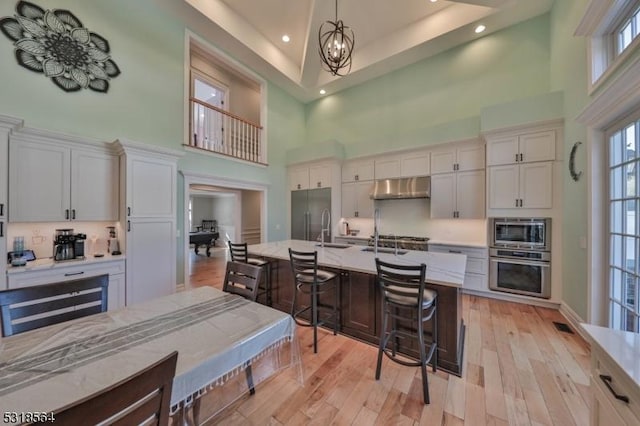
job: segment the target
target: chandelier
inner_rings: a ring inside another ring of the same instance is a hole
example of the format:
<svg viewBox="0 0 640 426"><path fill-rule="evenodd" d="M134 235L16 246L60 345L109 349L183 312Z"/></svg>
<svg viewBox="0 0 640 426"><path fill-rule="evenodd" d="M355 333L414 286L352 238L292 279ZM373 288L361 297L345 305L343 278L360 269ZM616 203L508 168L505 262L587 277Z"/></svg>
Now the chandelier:
<svg viewBox="0 0 640 426"><path fill-rule="evenodd" d="M348 74L351 68L351 59L355 40L353 31L349 27L344 25L342 20L338 20L337 15L337 0L335 0L335 6L336 16L335 21L326 21L319 27L319 51L323 69L334 75L342 76Z"/></svg>

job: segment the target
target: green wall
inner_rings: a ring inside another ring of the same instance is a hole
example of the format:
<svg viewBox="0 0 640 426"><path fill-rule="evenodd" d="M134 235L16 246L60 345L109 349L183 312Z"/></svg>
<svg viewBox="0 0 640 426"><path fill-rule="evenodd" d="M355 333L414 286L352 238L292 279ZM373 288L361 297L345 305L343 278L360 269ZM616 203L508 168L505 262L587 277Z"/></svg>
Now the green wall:
<svg viewBox="0 0 640 426"><path fill-rule="evenodd" d="M88 90L72 93L64 92L41 74L34 73L18 65L14 58L14 49L11 41L0 33L0 40L0 113L24 119L26 126L46 129L109 141L125 138L149 144L182 150L184 102L184 54L185 26L171 14L174 9L158 6L157 0L111 0L107 2L95 0L59 0L55 2L35 1L40 7L66 9L74 13L86 27L107 39L110 44L112 57L121 70L121 75L112 80L108 93L102 94ZM226 177L268 185L267 198L267 236L270 241L282 239L286 236L286 198L282 188L286 188L285 152L305 139L304 106L276 86L268 84L267 95L268 167L257 167L206 155L200 155L189 152L179 161L179 169L219 177ZM178 282L183 282L184 261L181 247L184 242L183 217L183 180L179 175L178 206L178 226L180 234L177 264ZM0 16L13 16L17 1L2 1L0 5Z"/></svg>
<svg viewBox="0 0 640 426"><path fill-rule="evenodd" d="M322 98L306 106L307 124L307 143L322 143L328 140L343 142L348 157L382 152L395 149L442 142L478 136L480 129L480 114L484 107L547 93L550 89L549 70L550 51L549 44L549 15L544 15L484 37L339 93Z"/></svg>

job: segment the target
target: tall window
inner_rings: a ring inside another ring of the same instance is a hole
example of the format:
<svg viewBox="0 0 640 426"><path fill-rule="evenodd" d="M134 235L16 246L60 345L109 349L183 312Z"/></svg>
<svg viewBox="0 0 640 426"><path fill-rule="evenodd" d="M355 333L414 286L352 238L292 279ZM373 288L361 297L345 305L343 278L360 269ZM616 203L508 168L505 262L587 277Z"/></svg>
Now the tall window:
<svg viewBox="0 0 640 426"><path fill-rule="evenodd" d="M609 149L609 183L610 189L609 230L610 234L609 261L609 319L611 328L640 332L640 298L638 294L640 279L640 185L639 173L640 159L638 149L640 145L640 114L636 114L632 119L625 122L608 133Z"/></svg>

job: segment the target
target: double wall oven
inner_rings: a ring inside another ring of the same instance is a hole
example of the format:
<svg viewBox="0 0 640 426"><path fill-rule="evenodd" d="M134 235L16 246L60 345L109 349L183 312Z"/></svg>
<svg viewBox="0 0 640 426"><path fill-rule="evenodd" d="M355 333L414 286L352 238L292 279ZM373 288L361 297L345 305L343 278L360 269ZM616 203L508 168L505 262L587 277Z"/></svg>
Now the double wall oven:
<svg viewBox="0 0 640 426"><path fill-rule="evenodd" d="M489 231L491 236L489 278L489 287L493 290L545 298L551 298L551 218L491 218L489 222Z"/></svg>

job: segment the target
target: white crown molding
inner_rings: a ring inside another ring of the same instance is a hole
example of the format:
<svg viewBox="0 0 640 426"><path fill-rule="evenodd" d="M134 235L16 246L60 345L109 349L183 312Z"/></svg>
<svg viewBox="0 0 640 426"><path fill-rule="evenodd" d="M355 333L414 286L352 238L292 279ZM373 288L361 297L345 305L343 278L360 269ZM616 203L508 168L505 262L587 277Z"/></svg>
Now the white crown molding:
<svg viewBox="0 0 640 426"><path fill-rule="evenodd" d="M596 34L602 23L606 21L609 15L619 9L620 5L626 2L626 0L592 0L587 7L583 17L575 31L574 35L579 36L591 36Z"/></svg>
<svg viewBox="0 0 640 426"><path fill-rule="evenodd" d="M145 155L150 153L166 157L166 159L174 161L178 159L184 155L184 152L169 148L152 145L124 138L120 138L113 142L116 147L118 153L121 154L132 153Z"/></svg>
<svg viewBox="0 0 640 426"><path fill-rule="evenodd" d="M595 129L603 130L608 125L621 117L640 104L640 57L638 57L622 70L617 78L613 79L609 85L605 87L577 117L576 121Z"/></svg>
<svg viewBox="0 0 640 426"><path fill-rule="evenodd" d="M57 143L69 146L70 145L74 148L88 147L92 149L97 148L102 148L106 150L112 150L112 144L95 138L86 137L48 130L29 127L22 127L11 132L11 138L14 140L23 140L44 143Z"/></svg>
<svg viewBox="0 0 640 426"><path fill-rule="evenodd" d="M8 131L16 130L22 127L24 123L23 120L16 117L5 115L0 115L0 129L4 129Z"/></svg>
<svg viewBox="0 0 640 426"><path fill-rule="evenodd" d="M480 132L483 138L497 136L504 136L525 131L529 132L534 131L541 131L562 128L564 125L564 119L555 119L551 120L547 120L530 123L520 124L512 126Z"/></svg>
<svg viewBox="0 0 640 426"><path fill-rule="evenodd" d="M185 186L188 190L188 184L197 184L214 186L224 188L228 188L252 190L260 191L265 190L271 185L263 182L258 183L250 181L211 175L209 174L179 170L179 172L184 178Z"/></svg>

